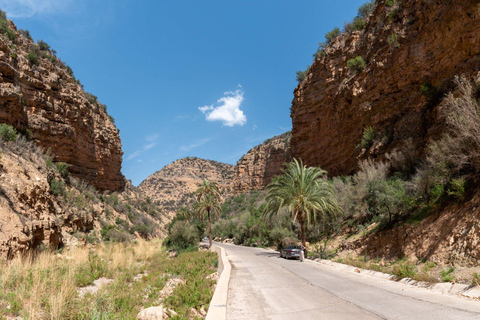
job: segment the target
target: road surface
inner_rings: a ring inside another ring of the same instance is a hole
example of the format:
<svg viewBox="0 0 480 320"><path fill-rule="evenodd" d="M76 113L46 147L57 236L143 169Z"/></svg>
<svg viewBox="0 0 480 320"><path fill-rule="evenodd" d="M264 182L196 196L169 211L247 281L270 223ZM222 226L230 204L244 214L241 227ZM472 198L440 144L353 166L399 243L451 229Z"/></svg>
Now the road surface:
<svg viewBox="0 0 480 320"><path fill-rule="evenodd" d="M332 267L307 260L302 262L280 258L277 252L258 248L242 247L228 244L214 243L226 249L226 254L232 265L232 269L227 301L227 319L294 319L298 320L319 319L335 320L340 319L352 320L375 319L439 319L443 320L452 319L480 319L480 301L435 293L428 290L393 281L336 269Z"/></svg>

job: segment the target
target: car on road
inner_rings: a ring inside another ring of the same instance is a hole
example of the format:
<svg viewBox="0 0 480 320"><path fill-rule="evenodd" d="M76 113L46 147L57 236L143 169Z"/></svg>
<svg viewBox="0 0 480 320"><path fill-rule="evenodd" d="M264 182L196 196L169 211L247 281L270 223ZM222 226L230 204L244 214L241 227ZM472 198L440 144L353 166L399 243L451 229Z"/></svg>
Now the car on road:
<svg viewBox="0 0 480 320"><path fill-rule="evenodd" d="M300 259L301 246L293 245L289 245L280 250L280 257L283 257L287 259L294 258Z"/></svg>

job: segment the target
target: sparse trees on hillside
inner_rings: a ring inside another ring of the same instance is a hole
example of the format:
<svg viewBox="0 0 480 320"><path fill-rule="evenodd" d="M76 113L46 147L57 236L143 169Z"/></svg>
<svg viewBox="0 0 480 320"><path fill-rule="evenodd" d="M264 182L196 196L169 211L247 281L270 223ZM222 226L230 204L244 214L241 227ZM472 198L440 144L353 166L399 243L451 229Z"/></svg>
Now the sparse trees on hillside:
<svg viewBox="0 0 480 320"><path fill-rule="evenodd" d="M283 175L276 178L267 186L266 206L264 210L264 216L269 217L279 214L283 208L287 208L292 217L294 222L298 220L301 230L301 242L305 246L306 242L305 227L320 219L323 221L327 215L336 216L341 210L337 202L335 192L331 184L328 180L320 178L327 172L317 167L306 167L301 160L294 160L289 163L283 171Z"/></svg>
<svg viewBox="0 0 480 320"><path fill-rule="evenodd" d="M199 217L203 220L204 215L207 215L208 221L209 243L210 249L212 245L212 233L211 228L212 214L216 216L220 213L221 209L219 202L220 200L220 190L219 185L215 182L210 181L205 179L199 186L195 193L196 199L197 201L194 206L195 212Z"/></svg>

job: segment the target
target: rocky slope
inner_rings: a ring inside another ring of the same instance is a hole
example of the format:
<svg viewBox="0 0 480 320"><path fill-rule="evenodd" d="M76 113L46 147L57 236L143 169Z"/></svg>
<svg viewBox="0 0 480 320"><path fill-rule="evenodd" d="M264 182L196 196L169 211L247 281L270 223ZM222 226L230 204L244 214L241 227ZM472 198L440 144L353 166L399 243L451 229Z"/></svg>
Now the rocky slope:
<svg viewBox="0 0 480 320"><path fill-rule="evenodd" d="M271 181L274 176L280 173L280 169L283 168L284 163L291 161L290 141L292 133L288 132L267 140L264 143L253 148L244 155L237 163L235 170L235 177L233 183L234 192L238 193L264 189Z"/></svg>
<svg viewBox="0 0 480 320"><path fill-rule="evenodd" d="M430 139L439 137L442 127L437 108L439 98L450 86L455 75L465 74L469 77L480 70L480 11L476 0L441 1L413 1L397 1L392 7L381 1L368 19L364 30L342 35L334 39L309 69L305 80L301 82L295 90L292 105L292 155L304 159L306 164L320 166L332 176L352 173L357 169L357 157L370 157L381 158L392 150L407 147L412 155L419 157ZM361 150L358 146L367 127L372 127L376 133L371 147ZM347 67L348 61L360 56L366 64L363 68Z"/></svg>
<svg viewBox="0 0 480 320"><path fill-rule="evenodd" d="M170 217L182 206L190 206L194 200L194 193L200 183L205 179L219 183L225 195L232 193L232 184L235 166L210 160L201 159L194 157L188 157L177 160L151 175L142 182L139 186L139 190L147 196L161 208L162 213Z"/></svg>
<svg viewBox="0 0 480 320"><path fill-rule="evenodd" d="M35 249L50 248L54 249L67 245L93 243L100 240L124 241L138 237L146 238L163 235L162 217L158 209L127 183L122 193L100 193L82 181L69 176L51 161L35 143L27 141L23 137L14 142L0 142L0 258L10 258L18 254L30 252Z"/></svg>
<svg viewBox="0 0 480 320"><path fill-rule="evenodd" d="M13 23L0 17L0 23L6 23L9 33L0 34L0 123L11 124L18 130L27 134L37 143L46 149L50 149L55 156L54 161L67 162L71 173L100 189L109 190L119 190L125 185L121 172L122 154L120 137L111 117L107 114L105 106L100 104L94 96L85 92L79 82L74 78L72 70L58 59L47 46L39 46L26 36L19 32Z"/></svg>

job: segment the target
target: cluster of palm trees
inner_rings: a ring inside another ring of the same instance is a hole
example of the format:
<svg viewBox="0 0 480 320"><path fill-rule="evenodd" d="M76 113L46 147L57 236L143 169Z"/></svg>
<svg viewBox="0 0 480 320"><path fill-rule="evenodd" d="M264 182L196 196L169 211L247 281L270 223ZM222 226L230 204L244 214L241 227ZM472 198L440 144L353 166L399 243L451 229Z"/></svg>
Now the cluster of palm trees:
<svg viewBox="0 0 480 320"><path fill-rule="evenodd" d="M327 216L335 217L341 210L338 204L334 190L329 181L323 178L327 172L317 167L308 167L304 165L302 161L294 160L286 165L286 168L282 170L283 175L277 176L267 187L266 206L264 210L264 217L269 218L280 213L283 209L287 209L292 216L294 222L298 221L301 231L301 244L306 247L306 226L310 225L320 220L324 221ZM194 206L195 212L203 221L205 214L208 219L208 227L209 245L212 246L212 239L211 224L212 218L216 217L220 212L220 190L219 185L215 182L204 180L199 186L195 193L196 199L197 200Z"/></svg>

